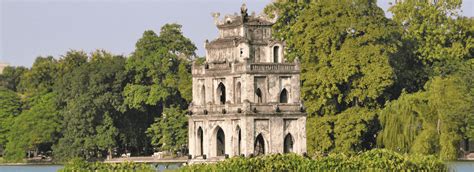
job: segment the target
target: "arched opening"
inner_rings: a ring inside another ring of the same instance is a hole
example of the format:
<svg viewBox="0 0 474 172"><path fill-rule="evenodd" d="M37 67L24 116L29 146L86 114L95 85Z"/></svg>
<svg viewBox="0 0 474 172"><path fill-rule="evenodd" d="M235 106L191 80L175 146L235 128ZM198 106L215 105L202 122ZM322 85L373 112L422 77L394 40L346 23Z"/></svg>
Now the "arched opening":
<svg viewBox="0 0 474 172"><path fill-rule="evenodd" d="M205 87L206 86L202 85L201 92L201 105L205 105L206 103L205 91Z"/></svg>
<svg viewBox="0 0 474 172"><path fill-rule="evenodd" d="M224 84L222 82L220 83L219 84L217 88L217 93L219 100L219 101L221 105L225 104L226 99L226 95L225 88Z"/></svg>
<svg viewBox="0 0 474 172"><path fill-rule="evenodd" d="M203 154L203 131L201 127L199 127L197 131L197 151L196 155L198 156L202 156Z"/></svg>
<svg viewBox="0 0 474 172"><path fill-rule="evenodd" d="M284 141L284 153L288 153L293 152L293 144L294 144L292 135L289 133L285 136Z"/></svg>
<svg viewBox="0 0 474 172"><path fill-rule="evenodd" d="M241 102L241 84L239 81L236 85L235 94L235 103L240 104Z"/></svg>
<svg viewBox="0 0 474 172"><path fill-rule="evenodd" d="M279 51L279 46L274 46L273 49L273 59L274 63L279 63L279 53L280 49Z"/></svg>
<svg viewBox="0 0 474 172"><path fill-rule="evenodd" d="M265 144L264 139L262 135L263 134L259 134L256 138L255 140L254 149L254 154L258 156L259 155L264 155L265 153Z"/></svg>
<svg viewBox="0 0 474 172"><path fill-rule="evenodd" d="M280 103L288 103L288 93L285 87L281 92L280 95Z"/></svg>
<svg viewBox="0 0 474 172"><path fill-rule="evenodd" d="M218 127L217 133L216 136L216 156L224 156L225 154L225 139L224 130L223 132L222 128Z"/></svg>
<svg viewBox="0 0 474 172"><path fill-rule="evenodd" d="M262 103L263 99L262 101L262 92L260 88L257 88L256 93L255 91L257 98L257 103Z"/></svg>

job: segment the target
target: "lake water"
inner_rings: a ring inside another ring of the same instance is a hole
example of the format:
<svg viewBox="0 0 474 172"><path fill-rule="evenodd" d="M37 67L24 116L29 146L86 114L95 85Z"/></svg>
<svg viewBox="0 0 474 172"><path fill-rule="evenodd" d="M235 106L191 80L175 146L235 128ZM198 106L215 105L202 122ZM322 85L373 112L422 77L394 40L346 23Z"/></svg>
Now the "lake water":
<svg viewBox="0 0 474 172"><path fill-rule="evenodd" d="M55 172L62 168L64 167L61 165L18 165L4 166L0 165L0 172ZM149 164L153 166L154 166L157 171L163 171L166 169L175 169L179 167L181 165L177 164L167 164L169 165L163 164Z"/></svg>
<svg viewBox="0 0 474 172"><path fill-rule="evenodd" d="M3 172L53 172L57 171L63 167L64 166L58 165L17 165L14 165L10 166L0 166L0 171Z"/></svg>
<svg viewBox="0 0 474 172"><path fill-rule="evenodd" d="M0 172L54 172L62 168L64 166L58 165L28 165L6 166L1 166L0 164ZM474 172L474 161L455 161L453 162L449 162L448 164L450 171L459 172ZM166 167L166 165L164 164L149 164L151 165L155 165L155 167L158 171L162 171L166 169L175 169L179 167L179 165L177 164L171 164Z"/></svg>
<svg viewBox="0 0 474 172"><path fill-rule="evenodd" d="M463 172L474 172L474 161L453 161L448 163L448 167L450 170L448 171Z"/></svg>

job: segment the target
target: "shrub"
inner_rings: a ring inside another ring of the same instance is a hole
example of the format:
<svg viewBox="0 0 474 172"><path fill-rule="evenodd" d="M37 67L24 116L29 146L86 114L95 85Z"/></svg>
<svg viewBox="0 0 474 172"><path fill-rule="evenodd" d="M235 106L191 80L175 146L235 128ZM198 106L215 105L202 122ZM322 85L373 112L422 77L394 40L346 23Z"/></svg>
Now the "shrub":
<svg viewBox="0 0 474 172"><path fill-rule="evenodd" d="M374 149L372 150L352 155L338 154L331 154L327 156L323 156L311 158L307 158L294 154L278 154L248 158L237 157L228 159L224 161L212 164L197 164L185 166L177 170L182 171L329 171L345 171L352 170L375 171L447 171L447 168L445 164L437 158L433 156L411 155L404 155L391 151L383 149Z"/></svg>

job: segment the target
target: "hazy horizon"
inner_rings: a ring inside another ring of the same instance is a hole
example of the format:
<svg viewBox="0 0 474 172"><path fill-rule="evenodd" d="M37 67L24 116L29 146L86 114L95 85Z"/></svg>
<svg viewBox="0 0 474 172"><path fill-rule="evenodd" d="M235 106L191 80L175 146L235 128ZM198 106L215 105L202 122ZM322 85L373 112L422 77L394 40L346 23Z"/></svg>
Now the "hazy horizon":
<svg viewBox="0 0 474 172"><path fill-rule="evenodd" d="M140 0L136 1L124 0L113 1L109 0L100 0L96 1L88 0L81 1L77 0L67 0L63 1L53 0L0 0L0 34L0 62L5 62L15 66L31 66L37 56L51 56L58 58L70 50L82 50L89 53L97 49L103 49L111 53L128 56L134 50L136 41L140 38L145 30L153 30L158 33L161 26L167 23L178 23L183 26L182 30L185 36L191 39L198 49L196 53L200 56L204 55L204 43L206 39L212 40L218 35L210 12L220 12L222 16L238 12L242 3L246 3L250 13L254 11L260 13L271 0L256 0L252 1L246 0L229 1L215 0ZM464 16L474 16L474 10L468 10L474 8L474 1L465 1L462 7ZM389 7L388 3L394 0L379 0L377 4L385 10Z"/></svg>

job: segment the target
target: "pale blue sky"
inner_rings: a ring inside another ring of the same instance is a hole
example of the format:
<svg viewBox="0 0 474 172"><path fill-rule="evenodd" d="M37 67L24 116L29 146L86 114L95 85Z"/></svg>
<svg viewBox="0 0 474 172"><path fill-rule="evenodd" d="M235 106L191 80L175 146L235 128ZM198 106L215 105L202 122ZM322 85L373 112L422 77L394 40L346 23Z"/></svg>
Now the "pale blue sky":
<svg viewBox="0 0 474 172"><path fill-rule="evenodd" d="M133 0L38 0L0 0L0 62L6 62L13 65L31 66L36 57L51 55L57 58L70 49L83 50L87 52L91 52L96 49L104 49L115 54L129 55L134 49L135 42L139 39L144 31L150 29L158 32L162 24L175 22L183 25L184 35L190 38L197 46L199 55L204 55L203 44L206 39L214 39L218 34L213 22L210 12L220 12L221 16L239 11L241 4L245 2L250 11L260 12L272 0ZM463 9L463 14L467 16L474 16L474 0L464 0ZM393 0L379 0L379 6L386 9Z"/></svg>

